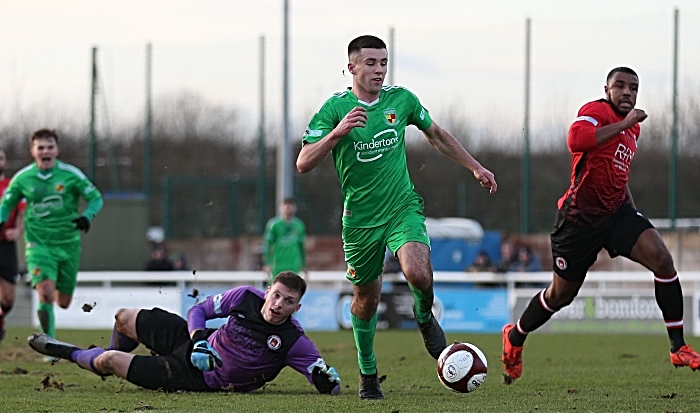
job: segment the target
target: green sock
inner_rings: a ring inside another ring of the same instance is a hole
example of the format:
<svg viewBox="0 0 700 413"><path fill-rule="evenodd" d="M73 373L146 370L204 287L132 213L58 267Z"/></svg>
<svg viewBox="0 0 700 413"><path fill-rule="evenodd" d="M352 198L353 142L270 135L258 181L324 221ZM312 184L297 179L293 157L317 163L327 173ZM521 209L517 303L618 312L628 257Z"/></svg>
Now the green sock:
<svg viewBox="0 0 700 413"><path fill-rule="evenodd" d="M39 302L37 313L40 323L43 332L51 337L55 337L55 320L53 307L53 303L47 303Z"/></svg>
<svg viewBox="0 0 700 413"><path fill-rule="evenodd" d="M376 328L377 316L376 312L370 320L362 320L351 313L351 318L356 346L358 350L358 362L362 375L377 374L375 353L373 347Z"/></svg>
<svg viewBox="0 0 700 413"><path fill-rule="evenodd" d="M434 300L433 287L432 282L428 293L425 293L415 288L410 284L409 285L414 297L414 312L417 322L421 324L428 322L432 316L432 307Z"/></svg>

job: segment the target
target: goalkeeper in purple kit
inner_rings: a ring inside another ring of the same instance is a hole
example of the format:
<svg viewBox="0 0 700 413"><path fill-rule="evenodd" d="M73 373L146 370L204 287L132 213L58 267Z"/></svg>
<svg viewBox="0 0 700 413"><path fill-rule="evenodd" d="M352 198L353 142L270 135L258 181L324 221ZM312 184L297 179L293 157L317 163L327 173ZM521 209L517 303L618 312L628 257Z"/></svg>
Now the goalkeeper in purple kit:
<svg viewBox="0 0 700 413"><path fill-rule="evenodd" d="M119 309L115 317L116 321L109 348L93 348L84 350L74 345L58 341L44 334L32 334L27 341L33 349L45 355L67 359L100 376L115 375L143 388L167 391L218 391L249 392L260 388L275 378L284 367L288 366L301 373L323 394L339 394L341 380L333 367L327 366L316 347L292 316L301 306L300 300L306 289L306 282L295 273L287 271L279 274L264 293L251 287L238 287L208 298L190 309L187 320L161 309ZM205 328L205 321L217 318L228 318L227 323L216 330ZM147 356L130 354L141 343L157 355Z"/></svg>

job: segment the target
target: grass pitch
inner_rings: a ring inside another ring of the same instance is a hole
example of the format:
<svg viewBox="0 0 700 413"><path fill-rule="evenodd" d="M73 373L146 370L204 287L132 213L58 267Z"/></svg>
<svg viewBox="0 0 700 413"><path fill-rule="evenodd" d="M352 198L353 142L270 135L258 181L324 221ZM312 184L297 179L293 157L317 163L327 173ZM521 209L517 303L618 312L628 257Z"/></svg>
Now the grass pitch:
<svg viewBox="0 0 700 413"><path fill-rule="evenodd" d="M33 329L10 327L0 347L0 412L125 412L147 410L159 412L382 412L390 413L431 412L689 412L700 410L700 371L694 372L687 368L677 369L670 365L667 340L665 336L532 334L525 346L523 377L511 385L504 385L499 357L501 350L500 335L468 334L447 334L448 341L468 341L481 348L489 360L489 374L483 386L471 394L455 394L442 386L436 376L436 364L427 354L418 331L378 331L376 344L380 376L386 376L382 386L386 399L379 401L360 401L358 395L358 370L352 333L348 331L333 333L309 333L328 363L338 370L343 381L341 395L336 397L320 395L301 375L290 369L285 369L278 378L263 389L249 394L221 393L166 393L143 390L123 380L112 377L103 380L67 361L61 361L53 365L42 361L43 357L26 346L26 339ZM83 346L107 345L111 332L101 330L58 330L57 338ZM689 337L690 344L700 349L700 339Z"/></svg>

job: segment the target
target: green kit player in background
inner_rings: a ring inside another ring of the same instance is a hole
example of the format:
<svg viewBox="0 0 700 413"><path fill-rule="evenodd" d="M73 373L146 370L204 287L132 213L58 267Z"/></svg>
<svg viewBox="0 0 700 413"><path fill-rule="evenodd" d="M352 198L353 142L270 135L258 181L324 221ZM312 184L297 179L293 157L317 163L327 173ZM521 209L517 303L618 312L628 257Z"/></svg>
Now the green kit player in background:
<svg viewBox="0 0 700 413"><path fill-rule="evenodd" d="M430 243L426 229L422 198L415 190L407 169L404 133L408 125L416 125L436 149L472 172L483 187L495 193L497 186L493 174L474 159L454 137L436 124L414 94L402 87L383 85L388 63L388 53L384 42L375 36L359 36L348 45L348 70L353 76L352 87L329 98L312 118L302 140L302 148L297 161L297 168L302 173L311 171L331 152L340 181L344 205L343 220L343 245L348 268L346 277L354 284L354 296L351 306L351 317L360 367L360 399L383 399L377 375L377 364L374 352L374 340L385 250L387 246L397 257L414 296L414 314L429 354L436 359L446 346L444 332L432 313L433 295L433 274L430 259Z"/></svg>
<svg viewBox="0 0 700 413"><path fill-rule="evenodd" d="M59 153L58 143L59 137L55 130L40 129L31 136L31 154L35 162L18 171L10 182L0 205L0 227L6 222L12 210L22 199L26 199L25 225L26 259L32 285L38 291L39 301L37 314L43 332L55 338L55 321L53 305L56 300L61 308L69 308L76 285L81 253L80 231L88 232L91 221L103 206L102 195L78 168L56 159ZM82 214L77 213L81 196L88 202L87 207Z"/></svg>
<svg viewBox="0 0 700 413"><path fill-rule="evenodd" d="M298 274L302 273L306 276L306 256L305 251L306 229L302 220L295 216L297 210L295 201L290 198L285 198L280 205L280 215L269 220L263 236L263 249L264 269L270 276L269 285L281 271L291 271Z"/></svg>

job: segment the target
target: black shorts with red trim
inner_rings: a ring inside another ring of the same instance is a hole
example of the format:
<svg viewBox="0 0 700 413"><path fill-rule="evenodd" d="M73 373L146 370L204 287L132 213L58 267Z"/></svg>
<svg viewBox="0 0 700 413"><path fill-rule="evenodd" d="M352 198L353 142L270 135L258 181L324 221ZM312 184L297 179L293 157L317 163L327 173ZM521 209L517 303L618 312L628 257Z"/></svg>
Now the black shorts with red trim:
<svg viewBox="0 0 700 413"><path fill-rule="evenodd" d="M629 258L632 249L640 235L646 230L654 227L644 216L630 205L625 202L615 213L604 226L598 229L592 229L575 224L565 219L558 219L560 223L550 235L553 260L553 271L568 281L575 282L582 282L585 278L588 270L596 260L598 254L602 249L606 249L610 257L622 256Z"/></svg>
<svg viewBox="0 0 700 413"><path fill-rule="evenodd" d="M16 244L14 241L8 241L0 240L0 277L12 284L16 284L19 277L18 268L18 264Z"/></svg>
<svg viewBox="0 0 700 413"><path fill-rule="evenodd" d="M191 364L190 359L193 344L190 338L186 320L176 314L157 308L150 310L140 310L137 316L136 325L138 340L157 355L151 356L135 356L128 369L127 380L132 383L147 389L167 391L215 391L206 385L202 372Z"/></svg>

